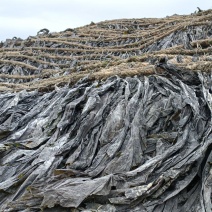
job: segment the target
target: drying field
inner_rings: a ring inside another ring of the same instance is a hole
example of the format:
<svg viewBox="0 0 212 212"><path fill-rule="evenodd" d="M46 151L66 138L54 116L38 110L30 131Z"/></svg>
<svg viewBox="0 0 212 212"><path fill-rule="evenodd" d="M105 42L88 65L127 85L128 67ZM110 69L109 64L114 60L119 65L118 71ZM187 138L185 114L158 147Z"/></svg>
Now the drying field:
<svg viewBox="0 0 212 212"><path fill-rule="evenodd" d="M211 211L212 205L212 61L212 9L188 15L175 15L160 19L153 18L139 19L121 19L89 24L83 27L53 33L44 28L35 36L30 36L25 40L15 37L0 43L0 211L18 211L31 212L42 211L106 211L172 212Z"/></svg>

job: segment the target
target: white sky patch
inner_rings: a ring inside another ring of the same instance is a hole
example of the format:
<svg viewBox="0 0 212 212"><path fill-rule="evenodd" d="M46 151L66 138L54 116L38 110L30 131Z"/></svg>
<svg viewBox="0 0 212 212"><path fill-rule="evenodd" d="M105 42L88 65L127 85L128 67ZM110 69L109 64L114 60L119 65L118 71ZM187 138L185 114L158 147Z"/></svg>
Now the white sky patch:
<svg viewBox="0 0 212 212"><path fill-rule="evenodd" d="M0 41L8 38L17 37L26 38L30 35L36 35L37 31L43 28L48 28L51 32L58 31L62 31L68 28L73 28L82 26L88 24L92 21L96 22L115 19L126 18L163 17L174 14L189 14L195 11L199 7L204 10L207 9L212 9L212 4L211 0L143 0L132 0L128 1L124 0L109 0L105 1L101 0L30 0L1 0L0 13Z"/></svg>

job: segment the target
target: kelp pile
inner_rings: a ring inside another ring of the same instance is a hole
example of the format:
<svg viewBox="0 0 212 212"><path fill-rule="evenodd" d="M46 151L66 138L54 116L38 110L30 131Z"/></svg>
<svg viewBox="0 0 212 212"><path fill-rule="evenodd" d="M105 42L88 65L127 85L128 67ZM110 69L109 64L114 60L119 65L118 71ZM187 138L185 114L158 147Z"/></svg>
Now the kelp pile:
<svg viewBox="0 0 212 212"><path fill-rule="evenodd" d="M31 36L25 40L18 38L9 39L1 43L0 56L0 211L133 211L163 212L178 211L211 211L212 193L212 77L212 11L208 10L186 16L176 15L160 19L123 19L90 24L86 26L57 33L50 33L48 29L43 29L35 36Z"/></svg>

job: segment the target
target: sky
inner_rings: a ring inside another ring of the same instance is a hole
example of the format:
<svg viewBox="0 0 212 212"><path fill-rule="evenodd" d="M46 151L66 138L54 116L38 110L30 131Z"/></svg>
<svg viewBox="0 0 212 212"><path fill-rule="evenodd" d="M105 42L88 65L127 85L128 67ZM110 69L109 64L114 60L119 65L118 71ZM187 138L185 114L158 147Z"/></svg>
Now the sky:
<svg viewBox="0 0 212 212"><path fill-rule="evenodd" d="M18 37L25 39L29 36L35 36L40 29L45 28L49 29L52 32L57 32L62 31L68 28L76 28L90 23L91 21L96 22L113 19L132 18L166 17L167 15L180 14L191 14L199 7L203 10L212 9L212 0L104 0L106 1L100 0L0 0L0 41L4 41L8 38Z"/></svg>

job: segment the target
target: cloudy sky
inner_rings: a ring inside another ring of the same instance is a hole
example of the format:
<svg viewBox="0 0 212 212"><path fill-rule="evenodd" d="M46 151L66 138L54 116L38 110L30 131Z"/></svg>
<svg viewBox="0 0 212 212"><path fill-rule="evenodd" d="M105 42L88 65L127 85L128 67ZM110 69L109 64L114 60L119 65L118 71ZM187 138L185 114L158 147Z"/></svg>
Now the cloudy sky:
<svg viewBox="0 0 212 212"><path fill-rule="evenodd" d="M104 0L106 1L100 0L0 0L0 41L16 36L17 37L26 38L30 35L36 35L37 31L43 28L47 28L52 32L65 30L67 28L73 28L89 24L91 21L96 22L113 19L126 18L160 17L164 17L168 15L177 14L188 14L192 13L199 7L204 10L208 9L212 9L212 0Z"/></svg>

